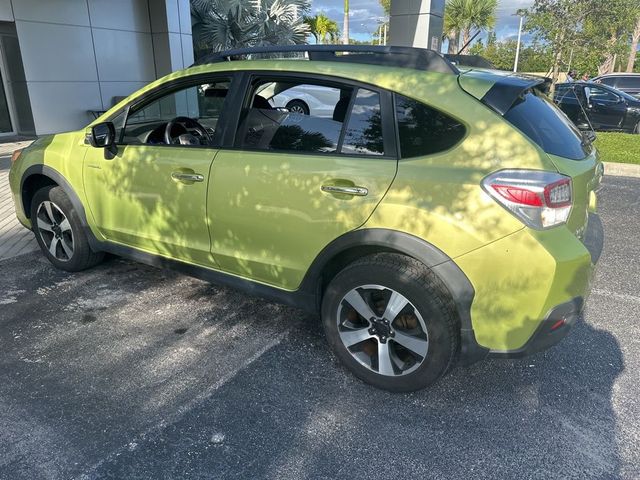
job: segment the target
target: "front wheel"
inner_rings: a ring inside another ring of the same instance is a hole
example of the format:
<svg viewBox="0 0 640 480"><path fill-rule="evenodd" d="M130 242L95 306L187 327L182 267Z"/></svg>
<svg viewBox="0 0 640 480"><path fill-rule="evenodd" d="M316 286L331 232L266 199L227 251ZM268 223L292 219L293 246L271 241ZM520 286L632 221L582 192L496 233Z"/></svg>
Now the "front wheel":
<svg viewBox="0 0 640 480"><path fill-rule="evenodd" d="M31 203L31 217L32 227L39 245L43 253L55 267L68 271L80 271L95 265L101 261L105 255L101 252L94 252L90 247L81 221L70 200L61 187L55 186L48 186L36 191Z"/></svg>
<svg viewBox="0 0 640 480"><path fill-rule="evenodd" d="M330 347L343 364L359 378L379 388L399 392L418 390L432 384L446 373L456 356L459 340L457 316L446 288L435 274L417 260L402 255L385 253L365 257L346 267L330 283L323 298L322 307L323 324Z"/></svg>

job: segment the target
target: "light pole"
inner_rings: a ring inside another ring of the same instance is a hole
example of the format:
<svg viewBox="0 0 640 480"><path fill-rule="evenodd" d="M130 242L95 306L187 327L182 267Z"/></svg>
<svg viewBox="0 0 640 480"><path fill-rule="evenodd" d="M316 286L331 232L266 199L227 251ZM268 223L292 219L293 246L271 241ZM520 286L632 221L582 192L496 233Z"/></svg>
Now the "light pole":
<svg viewBox="0 0 640 480"><path fill-rule="evenodd" d="M517 72L518 68L519 59L521 43L521 38L523 23L523 16L520 16L519 27L516 52L514 64L513 73Z"/></svg>

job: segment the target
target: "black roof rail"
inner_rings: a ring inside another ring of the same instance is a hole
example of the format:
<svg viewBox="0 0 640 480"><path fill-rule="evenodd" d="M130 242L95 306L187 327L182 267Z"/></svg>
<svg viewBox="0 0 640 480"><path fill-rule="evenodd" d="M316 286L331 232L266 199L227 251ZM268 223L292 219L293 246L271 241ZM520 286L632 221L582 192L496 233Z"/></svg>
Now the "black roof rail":
<svg viewBox="0 0 640 480"><path fill-rule="evenodd" d="M284 54L306 54L309 60L356 63L403 67L436 72L458 74L459 70L447 59L439 53L433 50L412 47L392 46L357 45L289 45L287 46L268 46L236 49L213 53L205 56L197 61L192 66L236 60L242 57L265 54L269 55ZM348 55L337 55L344 52Z"/></svg>
<svg viewBox="0 0 640 480"><path fill-rule="evenodd" d="M479 68L494 69L496 68L490 61L483 57L479 55L472 55L450 54L444 54L444 57L455 65L471 67Z"/></svg>

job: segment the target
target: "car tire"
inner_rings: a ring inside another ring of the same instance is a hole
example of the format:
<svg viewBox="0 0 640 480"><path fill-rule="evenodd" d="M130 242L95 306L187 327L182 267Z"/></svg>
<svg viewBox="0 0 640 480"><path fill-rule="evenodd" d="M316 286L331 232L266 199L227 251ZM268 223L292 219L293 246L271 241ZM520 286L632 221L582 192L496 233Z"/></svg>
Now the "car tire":
<svg viewBox="0 0 640 480"><path fill-rule="evenodd" d="M38 190L32 199L30 216L32 224L32 228L42 252L55 267L62 270L74 272L89 268L101 262L105 253L93 251L90 246L81 220L69 198L60 186L48 186Z"/></svg>
<svg viewBox="0 0 640 480"><path fill-rule="evenodd" d="M308 105L304 101L295 99L287 103L286 107L290 112L308 115L310 114L310 110Z"/></svg>
<svg viewBox="0 0 640 480"><path fill-rule="evenodd" d="M421 262L401 254L381 253L362 258L347 266L332 279L323 296L321 312L323 325L330 348L342 363L358 378L379 388L395 392L407 392L421 389L434 383L448 371L457 356L459 345L459 323L452 300L442 281ZM370 313L372 318L365 318Z"/></svg>
<svg viewBox="0 0 640 480"><path fill-rule="evenodd" d="M640 134L640 122L637 123L632 133L635 134Z"/></svg>

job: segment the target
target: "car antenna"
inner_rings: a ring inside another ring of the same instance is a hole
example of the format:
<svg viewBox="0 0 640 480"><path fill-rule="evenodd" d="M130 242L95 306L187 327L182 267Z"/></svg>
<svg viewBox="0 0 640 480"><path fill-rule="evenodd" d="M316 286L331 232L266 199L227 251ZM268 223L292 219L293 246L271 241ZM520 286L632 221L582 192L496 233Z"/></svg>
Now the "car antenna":
<svg viewBox="0 0 640 480"><path fill-rule="evenodd" d="M464 45L456 54L456 55L460 55L462 51L464 51L471 43L481 32L479 29Z"/></svg>
<svg viewBox="0 0 640 480"><path fill-rule="evenodd" d="M575 84L571 84L571 90L572 90L581 108L583 114L591 130L591 135L589 136L589 140L591 141L595 140L596 136L595 130L588 116L584 106L575 89ZM590 87L586 87L584 88L588 88ZM585 95L586 97L586 92Z"/></svg>

